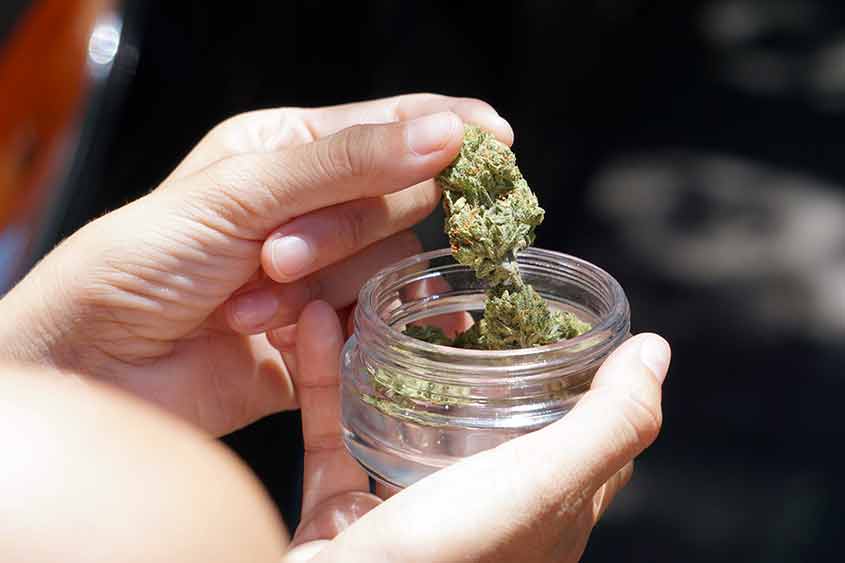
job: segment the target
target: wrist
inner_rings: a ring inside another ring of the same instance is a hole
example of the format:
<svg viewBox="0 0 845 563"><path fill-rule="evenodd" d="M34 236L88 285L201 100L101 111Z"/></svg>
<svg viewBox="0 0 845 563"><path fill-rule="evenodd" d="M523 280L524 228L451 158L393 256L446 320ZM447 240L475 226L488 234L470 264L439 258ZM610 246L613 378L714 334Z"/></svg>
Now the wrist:
<svg viewBox="0 0 845 563"><path fill-rule="evenodd" d="M0 358L4 361L10 361L49 365L54 365L51 349L54 339L49 333L45 333L46 324L39 319L38 303L32 303L27 294L32 293L25 288L31 282L25 278L0 301L0 317L2 321L0 325Z"/></svg>
<svg viewBox="0 0 845 563"><path fill-rule="evenodd" d="M55 265L55 255L61 249L56 249L27 274L16 286L0 299L0 360L21 362L63 368L74 368L72 349L69 338L73 317L68 300L64 298L63 281L59 274L62 269Z"/></svg>

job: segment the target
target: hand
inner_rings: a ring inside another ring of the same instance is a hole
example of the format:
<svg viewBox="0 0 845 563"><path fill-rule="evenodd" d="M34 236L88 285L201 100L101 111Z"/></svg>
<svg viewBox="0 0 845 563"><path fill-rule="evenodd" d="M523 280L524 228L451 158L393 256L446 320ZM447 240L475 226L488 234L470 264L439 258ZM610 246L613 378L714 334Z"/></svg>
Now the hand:
<svg viewBox="0 0 845 563"><path fill-rule="evenodd" d="M429 213L440 197L432 178L456 156L462 140L462 120L475 122L495 132L504 142L512 142L511 128L485 102L431 95L415 95L320 109L276 109L237 116L216 127L154 192L87 225L51 253L0 304L0 357L46 363L107 380L161 405L219 436L275 411L296 407L286 366L260 333L294 323L305 304L319 297L338 309L352 304L362 283L380 268L419 249L416 240L406 229Z"/></svg>
<svg viewBox="0 0 845 563"><path fill-rule="evenodd" d="M367 477L342 446L339 418L338 357L343 337L339 321L329 304L315 303L306 307L297 326L296 355L316 359L300 363L294 377L302 408L305 461L302 519L286 561L343 562L398 560L405 562L567 562L579 560L591 531L617 493L631 477L633 459L655 440L661 425L660 389L671 359L668 344L656 335L642 334L628 340L600 367L590 389L565 418L547 427L467 459L422 480L383 502L369 493Z"/></svg>

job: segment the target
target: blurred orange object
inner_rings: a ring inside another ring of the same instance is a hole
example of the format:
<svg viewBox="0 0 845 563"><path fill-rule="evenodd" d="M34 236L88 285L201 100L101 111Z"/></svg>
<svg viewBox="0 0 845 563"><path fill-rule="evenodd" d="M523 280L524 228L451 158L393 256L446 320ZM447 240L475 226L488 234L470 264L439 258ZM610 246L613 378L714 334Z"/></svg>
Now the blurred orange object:
<svg viewBox="0 0 845 563"><path fill-rule="evenodd" d="M50 185L57 180L56 175L64 162L62 156L63 142L74 128L84 102L87 81L86 62L88 43L98 15L112 3L105 0L42 0L33 2L0 48L0 232L11 224L23 224L32 230L39 219L39 211L49 208Z"/></svg>

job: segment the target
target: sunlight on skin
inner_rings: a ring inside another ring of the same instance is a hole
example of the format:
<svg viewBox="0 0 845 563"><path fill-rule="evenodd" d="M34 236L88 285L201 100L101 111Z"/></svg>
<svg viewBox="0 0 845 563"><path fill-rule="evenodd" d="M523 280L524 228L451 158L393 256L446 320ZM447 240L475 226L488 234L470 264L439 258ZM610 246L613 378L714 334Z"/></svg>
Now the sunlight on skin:
<svg viewBox="0 0 845 563"><path fill-rule="evenodd" d="M159 187L147 195L84 226L53 251L0 302L0 317L13 320L0 326L0 356L79 371L137 393L219 436L265 416L296 406L288 370L267 342L264 332L292 324L308 302L321 298L340 310L353 304L362 283L389 263L419 251L418 243L408 229L431 211L440 197L432 177L452 161L463 139L463 120L477 121L512 143L512 128L483 100L419 94L325 108L283 108L238 115L212 130ZM284 234L307 241L314 257L292 274L291 265L303 256L273 250L275 240Z"/></svg>
<svg viewBox="0 0 845 563"><path fill-rule="evenodd" d="M295 560L358 562L393 558L411 563L452 560L481 561L577 561L591 529L632 473L631 459L654 439L660 424L659 389L669 363L669 348L663 340L647 334L634 337L612 354L596 375L592 388L569 415L546 428L459 462L405 489L382 503L369 492L368 478L343 445L340 422L338 360L344 336L341 323L328 303L314 302L307 307L298 321L294 358L309 358L298 363L293 378L302 407L305 464L302 523L293 540ZM500 514L509 514L511 522L503 530ZM537 537L554 538L552 544L537 543ZM550 445L569 444L565 450ZM442 511L444 505L454 507L453 511Z"/></svg>
<svg viewBox="0 0 845 563"><path fill-rule="evenodd" d="M4 450L0 495L0 560L39 563L62 561L108 562L193 561L278 561L284 551L286 533L275 506L255 476L231 451L191 426L131 396L79 376L31 367L0 365L0 442Z"/></svg>

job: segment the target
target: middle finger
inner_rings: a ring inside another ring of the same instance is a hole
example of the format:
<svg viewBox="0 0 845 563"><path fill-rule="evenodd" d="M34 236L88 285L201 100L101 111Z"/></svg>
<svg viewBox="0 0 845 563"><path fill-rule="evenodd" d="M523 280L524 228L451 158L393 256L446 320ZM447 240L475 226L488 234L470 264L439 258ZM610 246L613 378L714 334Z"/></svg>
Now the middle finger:
<svg viewBox="0 0 845 563"><path fill-rule="evenodd" d="M225 316L229 325L234 331L244 334L256 334L295 323L302 309L309 303L318 299L326 302L336 309L346 307L354 302L362 285L379 270L397 261L420 252L420 243L412 231L404 231L369 246L357 254L292 283L278 284L269 279L262 280L258 286L248 292L237 295L224 304Z"/></svg>

